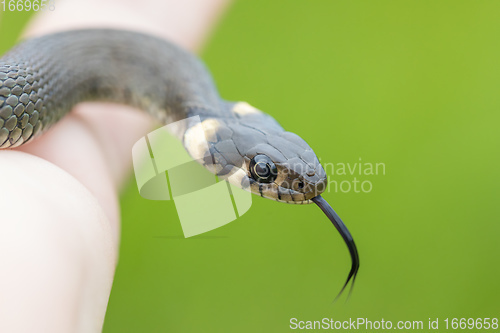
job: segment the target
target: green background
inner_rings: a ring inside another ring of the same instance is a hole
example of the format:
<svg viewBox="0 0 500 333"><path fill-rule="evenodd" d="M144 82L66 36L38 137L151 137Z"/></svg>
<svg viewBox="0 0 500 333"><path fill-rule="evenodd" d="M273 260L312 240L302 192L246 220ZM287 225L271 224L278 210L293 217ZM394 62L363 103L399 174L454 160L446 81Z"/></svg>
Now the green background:
<svg viewBox="0 0 500 333"><path fill-rule="evenodd" d="M254 196L251 210L235 222L197 237L184 240L173 202L152 202L140 198L133 178L122 195L123 231L119 263L103 332L288 332L291 317L307 320L362 318L397 321L453 318L500 317L500 241L499 205L500 35L500 1L422 1L248 0L236 2L221 22L202 55L211 70L225 99L244 100L274 116L287 129L304 137L324 163L352 163L360 161L386 164L386 175L356 177L373 183L371 193L345 193L332 191L323 195L345 220L358 245L362 265L352 297L346 305L343 301L330 304L342 285L350 268L350 258L341 237L317 207L285 205ZM10 47L17 37L16 28L5 29L20 17L10 12L2 22L2 51ZM352 175L334 175L332 181L353 180Z"/></svg>

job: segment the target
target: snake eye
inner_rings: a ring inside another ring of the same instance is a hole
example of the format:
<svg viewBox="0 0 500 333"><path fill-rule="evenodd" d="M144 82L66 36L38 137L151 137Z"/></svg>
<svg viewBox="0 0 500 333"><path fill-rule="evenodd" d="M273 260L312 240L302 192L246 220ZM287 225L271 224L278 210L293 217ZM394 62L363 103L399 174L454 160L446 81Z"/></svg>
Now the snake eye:
<svg viewBox="0 0 500 333"><path fill-rule="evenodd" d="M269 183L273 182L276 178L277 174L277 169L275 165L269 157L265 155L256 155L250 162L250 167L249 165L251 175L253 179L262 183Z"/></svg>

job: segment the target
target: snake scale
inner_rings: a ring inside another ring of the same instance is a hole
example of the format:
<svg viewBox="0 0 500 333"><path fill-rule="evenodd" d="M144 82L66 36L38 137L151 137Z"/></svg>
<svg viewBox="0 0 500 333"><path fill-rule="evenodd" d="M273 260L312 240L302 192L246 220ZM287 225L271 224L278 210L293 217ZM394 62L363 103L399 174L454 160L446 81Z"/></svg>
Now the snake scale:
<svg viewBox="0 0 500 333"><path fill-rule="evenodd" d="M0 148L15 148L45 133L77 104L86 101L103 101L124 104L146 111L159 121L165 124L195 116L199 116L209 148L208 157L201 162L207 169L221 177L233 176L229 180L240 186L244 182L250 185L248 190L257 195L281 202L299 204L316 203L322 209L342 235L349 249L352 259L352 267L342 291L352 278L353 284L359 267L357 250L351 235L338 216L320 195L326 189L327 179L326 174L314 152L305 141L295 134L286 131L270 116L243 102L228 102L220 97L210 74L204 65L197 57L169 42L153 36L129 31L105 29L90 29L61 32L30 39L19 44L0 59ZM199 155L201 147L191 128L187 126L179 131L178 135L191 156Z"/></svg>

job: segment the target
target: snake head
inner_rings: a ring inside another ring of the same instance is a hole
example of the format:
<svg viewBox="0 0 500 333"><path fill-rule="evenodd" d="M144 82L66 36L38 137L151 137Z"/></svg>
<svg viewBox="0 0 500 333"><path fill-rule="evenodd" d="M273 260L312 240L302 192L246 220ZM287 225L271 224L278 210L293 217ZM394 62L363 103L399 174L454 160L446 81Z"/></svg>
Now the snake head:
<svg viewBox="0 0 500 333"><path fill-rule="evenodd" d="M284 131L279 133L266 133L267 142L260 143L246 151L245 158L245 166L247 171L252 192L266 198L288 203L299 204L309 203L311 199L324 192L327 184L326 174L318 159L311 148L300 137L293 133Z"/></svg>
<svg viewBox="0 0 500 333"><path fill-rule="evenodd" d="M327 183L326 174L314 152L304 140L294 133L287 132L270 116L243 102L227 103L234 117L207 118L202 120L202 126L209 145L209 153L203 163L205 167L222 178L257 195L277 201L295 204L302 204L311 203L311 199L325 191Z"/></svg>

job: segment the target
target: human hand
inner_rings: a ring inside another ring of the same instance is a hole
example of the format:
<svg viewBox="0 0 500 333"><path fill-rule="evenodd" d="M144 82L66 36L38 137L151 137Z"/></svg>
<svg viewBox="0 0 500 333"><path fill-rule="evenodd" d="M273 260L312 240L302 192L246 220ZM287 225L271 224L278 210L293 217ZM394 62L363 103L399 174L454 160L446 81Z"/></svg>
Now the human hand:
<svg viewBox="0 0 500 333"><path fill-rule="evenodd" d="M38 140L14 150L0 151L0 173L3 177L0 194L0 332L99 332L102 327L117 260L119 237L119 218L118 193L120 185L127 176L130 168L132 145L152 127L152 121L145 114L124 106L98 103L80 105ZM31 23L26 33L27 37L76 28L109 27L141 31L169 39L192 51L199 49L209 30L228 0L203 0L173 1L149 0L140 2L117 0L72 0L56 4L56 10L37 17Z"/></svg>

